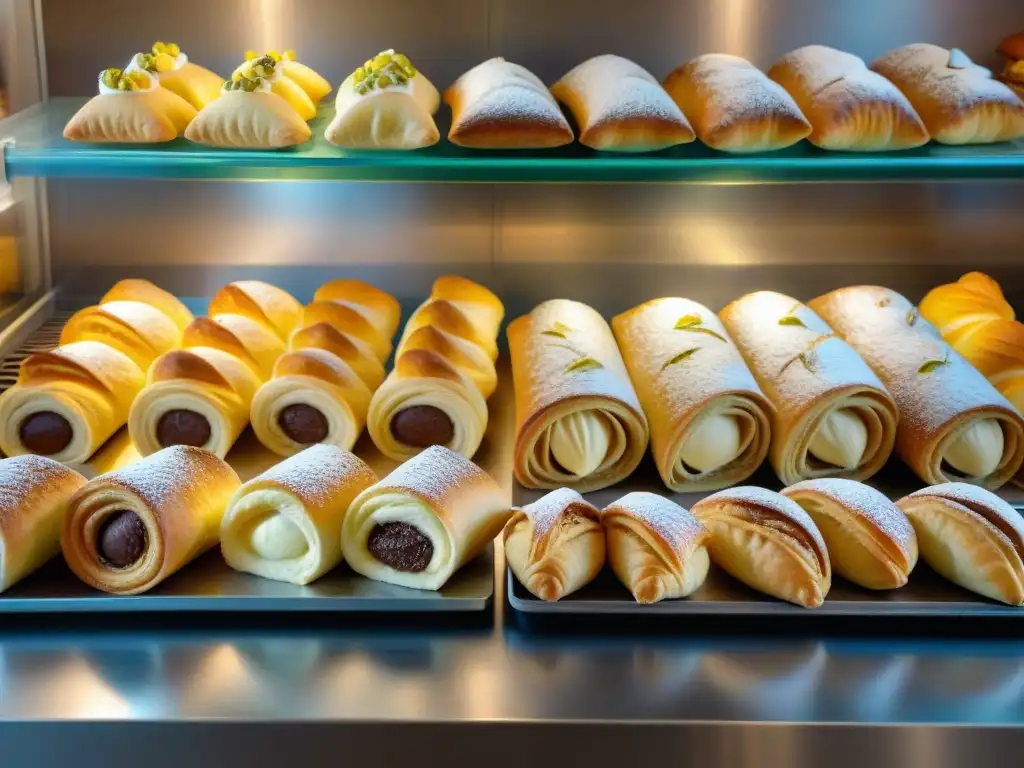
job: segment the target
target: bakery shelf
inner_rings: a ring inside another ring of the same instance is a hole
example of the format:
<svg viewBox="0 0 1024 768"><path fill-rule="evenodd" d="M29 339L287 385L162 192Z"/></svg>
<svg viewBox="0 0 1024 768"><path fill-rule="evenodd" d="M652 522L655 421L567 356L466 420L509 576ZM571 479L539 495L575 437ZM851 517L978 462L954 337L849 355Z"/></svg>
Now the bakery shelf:
<svg viewBox="0 0 1024 768"><path fill-rule="evenodd" d="M314 139L297 149L273 152L213 150L181 140L153 147L94 146L71 143L62 138L63 126L84 101L80 98L56 98L0 122L0 140L8 140L4 161L7 177L88 178L157 178L180 179L386 181L515 183L663 182L725 184L915 181L1024 178L1024 142L961 148L932 145L919 150L887 154L848 154L823 152L805 144L789 150L764 155L731 156L694 144L651 155L600 154L579 145L545 152L492 152L465 150L443 141L430 149L414 152L346 152L328 144L322 136L334 108L326 105L312 124Z"/></svg>

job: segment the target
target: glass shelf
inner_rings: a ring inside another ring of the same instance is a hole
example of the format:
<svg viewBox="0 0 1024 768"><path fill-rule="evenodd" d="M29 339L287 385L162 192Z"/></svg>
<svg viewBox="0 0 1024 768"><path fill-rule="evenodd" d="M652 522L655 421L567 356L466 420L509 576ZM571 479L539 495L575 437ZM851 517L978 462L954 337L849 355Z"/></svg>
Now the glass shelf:
<svg viewBox="0 0 1024 768"><path fill-rule="evenodd" d="M7 177L287 180L588 183L593 182L659 182L745 184L803 182L859 182L1024 179L1024 142L974 147L928 146L919 150L884 154L850 154L820 151L806 144L771 154L735 156L716 152L696 143L645 156L598 153L578 145L555 150L526 152L465 150L444 141L431 148L413 152L349 152L330 146L322 136L333 114L333 106L324 106L312 125L314 139L298 148L280 151L233 151L205 148L181 139L164 145L142 146L83 145L63 140L63 127L84 99L59 97L0 122L0 138L13 142L4 153Z"/></svg>

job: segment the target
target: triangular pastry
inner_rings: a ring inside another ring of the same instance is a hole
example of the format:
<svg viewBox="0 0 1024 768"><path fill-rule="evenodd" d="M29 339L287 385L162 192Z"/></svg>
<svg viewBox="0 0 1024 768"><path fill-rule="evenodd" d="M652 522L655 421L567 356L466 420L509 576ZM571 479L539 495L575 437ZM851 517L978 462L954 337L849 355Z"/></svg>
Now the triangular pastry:
<svg viewBox="0 0 1024 768"><path fill-rule="evenodd" d="M127 69L141 69L158 75L161 86L185 100L196 110L200 110L216 99L220 97L223 78L211 71L189 61L188 56L174 43L155 42L150 53L137 54Z"/></svg>
<svg viewBox="0 0 1024 768"><path fill-rule="evenodd" d="M326 132L326 140L341 147L363 149L415 149L436 144L440 136L432 116L439 107L439 92L426 77L413 67L406 56L388 50L379 54L357 69L340 86L336 102L336 114Z"/></svg>
<svg viewBox="0 0 1024 768"><path fill-rule="evenodd" d="M286 100L304 121L308 121L316 117L316 104L307 92L294 80L285 74L285 64L270 54L246 61L232 73L232 81L237 83L248 80L262 79L268 83L272 92Z"/></svg>
<svg viewBox="0 0 1024 768"><path fill-rule="evenodd" d="M269 56L281 65L286 76L302 88L310 98L314 105L318 105L332 91L332 86L325 78L308 66L296 61L296 54L294 50L286 50L282 52L272 50L266 52L265 56ZM262 58L258 52L253 50L247 50L245 57L247 62Z"/></svg>

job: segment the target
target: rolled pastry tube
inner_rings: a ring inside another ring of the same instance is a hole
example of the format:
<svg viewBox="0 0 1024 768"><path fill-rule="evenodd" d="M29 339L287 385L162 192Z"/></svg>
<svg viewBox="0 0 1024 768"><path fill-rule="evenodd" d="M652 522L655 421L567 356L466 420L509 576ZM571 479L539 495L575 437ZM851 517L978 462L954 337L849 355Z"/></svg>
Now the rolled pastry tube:
<svg viewBox="0 0 1024 768"><path fill-rule="evenodd" d="M182 344L184 348L203 347L213 348L230 354L247 364L258 378L265 380L271 377L275 362L286 350L286 345L274 331L265 325L246 316L234 314L220 314L210 317L196 318L184 331Z"/></svg>
<svg viewBox="0 0 1024 768"><path fill-rule="evenodd" d="M22 362L17 383L0 396L0 448L7 457L30 453L47 456L62 463L83 464L104 442L127 422L132 402L145 385L145 374L128 356L110 346L94 341L82 341L61 346L51 352L32 354Z"/></svg>
<svg viewBox="0 0 1024 768"><path fill-rule="evenodd" d="M936 485L910 494L897 502L898 507L907 515L916 532L922 557L929 566L947 579L973 592L1010 605L1024 606L1024 524L1019 513L1006 502L991 492L971 484L955 482Z"/></svg>
<svg viewBox="0 0 1024 768"><path fill-rule="evenodd" d="M301 585L309 584L342 562L341 537L342 522L354 498L379 480L373 471L351 453L332 445L315 445L283 461L242 486L232 496L221 523L221 550L228 565L237 570L270 579Z"/></svg>
<svg viewBox="0 0 1024 768"><path fill-rule="evenodd" d="M673 502L656 494L633 491L602 510L601 518L606 530L608 560L619 581L630 590L637 602L646 604L689 596L702 585L708 573L710 562L707 546L710 536L709 531L686 510Z"/></svg>
<svg viewBox="0 0 1024 768"><path fill-rule="evenodd" d="M600 519L600 512L575 491L563 488L551 492L535 502L515 511L504 530L503 537L506 560L519 582L535 596L546 601L556 601L576 591L592 581L601 570L605 562L605 532Z"/></svg>
<svg viewBox="0 0 1024 768"><path fill-rule="evenodd" d="M355 571L369 578L406 587L428 590L439 590L458 569L478 555L500 532L512 514L508 499L493 479L466 458L442 446L431 446L403 464L382 480L361 493L352 504L342 526L341 543L345 559Z"/></svg>
<svg viewBox="0 0 1024 768"><path fill-rule="evenodd" d="M831 586L831 566L826 543L811 517L794 500L765 489L746 486L719 491L695 504L690 512L711 531L710 552L712 561L736 578L757 591L808 608L820 607Z"/></svg>
<svg viewBox="0 0 1024 768"><path fill-rule="evenodd" d="M931 323L918 316L916 307L898 293L882 287L858 286L837 290L813 300L810 305L850 343L881 378L896 401L900 415L895 451L925 482L936 484L960 480L992 489L1000 487L1018 471L1024 460L1024 420L1008 401L982 375L944 341Z"/></svg>
<svg viewBox="0 0 1024 768"><path fill-rule="evenodd" d="M54 557L60 550L60 531L71 497L87 481L80 474L54 460L39 456L26 455L0 460L0 594Z"/></svg>
<svg viewBox="0 0 1024 768"><path fill-rule="evenodd" d="M741 354L714 313L698 303L680 297L651 300L613 318L612 327L631 379L650 425L652 450L662 481L675 492L715 490L742 482L759 467L769 450L771 406L747 366Z"/></svg>
<svg viewBox="0 0 1024 768"><path fill-rule="evenodd" d="M148 280L130 278L118 281L101 299L99 303L101 306L110 302L121 301L138 301L157 309L165 315L182 331L191 323L194 318L192 313L179 299L169 292L160 288Z"/></svg>
<svg viewBox="0 0 1024 768"><path fill-rule="evenodd" d="M127 355L145 372L158 356L181 345L182 332L172 319L155 307L137 300L118 300L86 308L76 313L69 319L61 333L60 344L64 345L82 341L96 341L107 345Z"/></svg>
<svg viewBox="0 0 1024 768"><path fill-rule="evenodd" d="M300 325L303 315L303 306L287 292L275 286L259 281L237 281L223 287L212 297L208 310L210 316L226 314L246 316L273 329L282 340L287 341L292 331Z"/></svg>
<svg viewBox="0 0 1024 768"><path fill-rule="evenodd" d="M918 559L918 544L914 529L904 513L885 495L865 484L840 478L824 478L801 482L784 489L781 494L798 503L814 521L826 543L834 572L852 582L866 588L875 590L894 589L905 585Z"/></svg>
<svg viewBox="0 0 1024 768"><path fill-rule="evenodd" d="M377 358L383 363L390 356L393 331L389 334L377 326L361 312L342 302L326 301L314 301L304 309L302 326L307 327L323 321L342 330L350 338L356 340L369 347Z"/></svg>
<svg viewBox="0 0 1024 768"><path fill-rule="evenodd" d="M564 486L583 492L611 486L629 476L647 451L648 425L609 326L595 310L578 302L558 299L544 302L509 325L508 335L516 397L515 477L522 485L532 488L553 488Z"/></svg>
<svg viewBox="0 0 1024 768"><path fill-rule="evenodd" d="M114 594L131 595L148 591L217 543L221 518L229 500L239 485L238 477L226 463L210 452L187 446L167 448L118 470L98 477L85 484L71 499L61 534L61 546L66 561L77 577L94 588Z"/></svg>
<svg viewBox="0 0 1024 768"><path fill-rule="evenodd" d="M718 316L738 346L763 392L774 406L769 457L776 474L785 485L818 477L841 477L857 480L867 479L883 467L894 446L898 417L896 405L880 379L849 344L839 338L819 315L790 296L764 291L746 295L725 307Z"/></svg>
<svg viewBox="0 0 1024 768"><path fill-rule="evenodd" d="M394 297L370 284L354 279L338 279L321 285L314 294L314 302L332 302L344 305L363 315L383 337L389 341L393 338L400 324L401 306ZM310 323L304 321L303 325L308 327Z"/></svg>
<svg viewBox="0 0 1024 768"><path fill-rule="evenodd" d="M496 336L505 311L500 300L485 288L463 278L448 276L436 280L430 298L413 313L407 322L397 348L394 369L374 395L369 410L367 425L374 442L385 455L396 460L404 460L431 445L443 445L467 457L472 457L480 446L488 423L487 399L494 391L497 381L494 363L497 356Z"/></svg>

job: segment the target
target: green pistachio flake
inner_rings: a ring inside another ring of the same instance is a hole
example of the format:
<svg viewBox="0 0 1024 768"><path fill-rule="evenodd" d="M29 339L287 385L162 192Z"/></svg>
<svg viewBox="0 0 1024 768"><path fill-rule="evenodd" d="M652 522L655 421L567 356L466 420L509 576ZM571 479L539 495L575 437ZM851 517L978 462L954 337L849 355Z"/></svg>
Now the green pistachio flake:
<svg viewBox="0 0 1024 768"><path fill-rule="evenodd" d="M566 373L578 372L603 368L603 364L589 356L584 356L574 361L567 366L565 370Z"/></svg>
<svg viewBox="0 0 1024 768"><path fill-rule="evenodd" d="M949 364L949 359L948 358L931 360L927 361L920 366L918 370L918 374L927 374L932 372L941 367Z"/></svg>
<svg viewBox="0 0 1024 768"><path fill-rule="evenodd" d="M688 359L696 353L699 349L699 347L695 347L684 351L676 355L670 359L662 366L661 370L664 371L669 367Z"/></svg>

